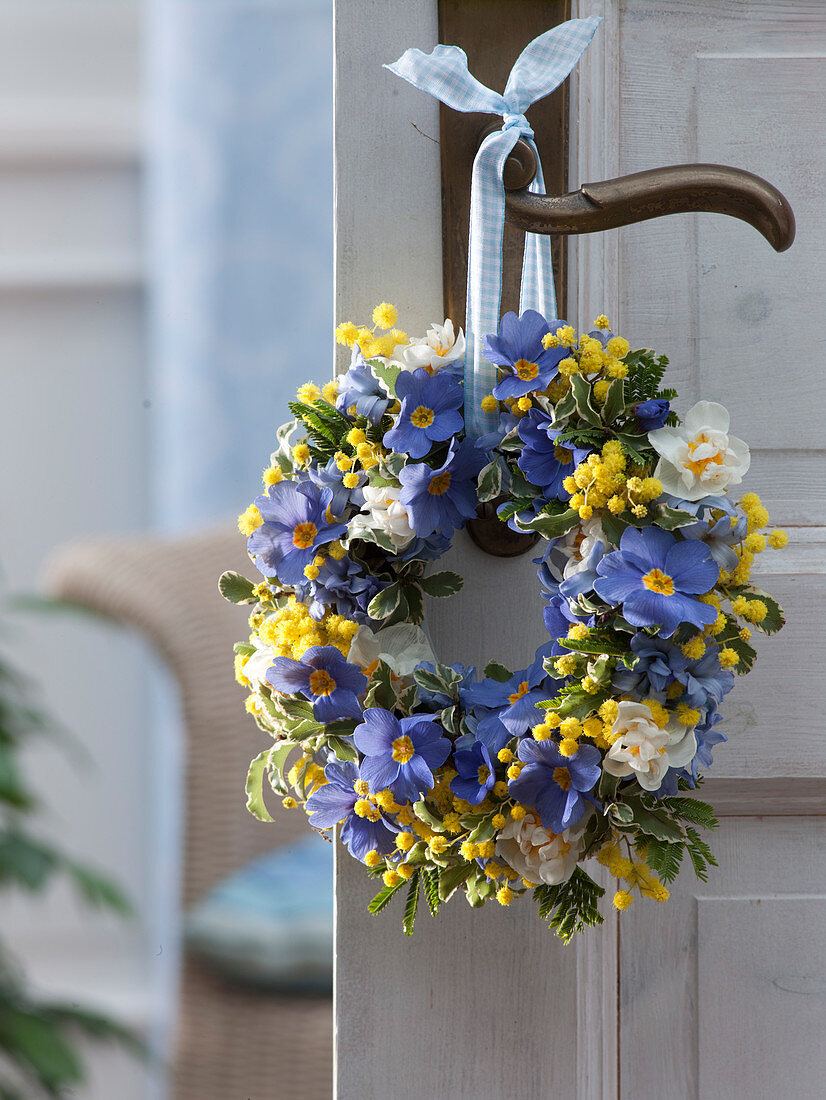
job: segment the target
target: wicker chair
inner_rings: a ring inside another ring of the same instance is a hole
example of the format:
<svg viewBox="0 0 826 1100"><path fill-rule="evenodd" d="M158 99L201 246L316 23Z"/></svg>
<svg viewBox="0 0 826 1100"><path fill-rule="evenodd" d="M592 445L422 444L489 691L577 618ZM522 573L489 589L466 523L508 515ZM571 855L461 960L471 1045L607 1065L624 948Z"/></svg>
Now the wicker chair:
<svg viewBox="0 0 826 1100"><path fill-rule="evenodd" d="M243 808L243 782L248 762L257 750L256 729L245 714L232 673L232 642L245 635L244 612L225 603L217 593L216 579L224 569L248 566L238 534L224 529L174 540L149 537L88 541L64 547L48 566L44 584L52 594L92 609L141 631L168 662L179 684L188 746L185 786L185 826L182 904L188 907L217 882L251 858L301 835L304 817L272 806L277 825L264 826ZM296 998L256 992L222 981L196 959L185 957L181 979L174 1077L174 1100L329 1100L332 1090L332 1008L329 998Z"/></svg>

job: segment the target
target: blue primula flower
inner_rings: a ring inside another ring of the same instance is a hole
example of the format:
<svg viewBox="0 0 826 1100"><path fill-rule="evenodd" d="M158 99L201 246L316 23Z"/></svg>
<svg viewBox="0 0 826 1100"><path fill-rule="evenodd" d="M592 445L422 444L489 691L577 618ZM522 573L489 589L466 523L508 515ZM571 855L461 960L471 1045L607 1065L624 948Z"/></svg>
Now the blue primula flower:
<svg viewBox="0 0 826 1100"><path fill-rule="evenodd" d="M366 619L364 612L371 599L387 583L365 574L361 566L345 555L341 560L327 556L318 567L318 575L312 580L304 580L302 584L296 586L297 593L302 601L308 604L311 617L317 621L321 620L328 609L334 607L338 614L362 622Z"/></svg>
<svg viewBox="0 0 826 1100"><path fill-rule="evenodd" d="M459 797L475 805L483 801L495 782L495 771L488 748L480 741L475 741L470 748L458 749L454 755L454 762L458 775L450 782L450 789Z"/></svg>
<svg viewBox="0 0 826 1100"><path fill-rule="evenodd" d="M634 414L639 428L643 433L663 427L670 412L670 401L662 399L651 399L637 404L634 408Z"/></svg>
<svg viewBox="0 0 826 1100"><path fill-rule="evenodd" d="M579 623L589 626L594 625L595 617L583 615L577 616L571 610L569 602L563 595L559 594L549 600L548 604L543 610L543 622L552 640L547 652L547 656L557 656L566 654L572 651L561 645L558 640L566 637L572 624Z"/></svg>
<svg viewBox="0 0 826 1100"><path fill-rule="evenodd" d="M466 706L491 708L498 712L499 721L511 736L522 736L533 726L542 722L547 713L536 705L554 695L558 683L547 676L542 665L543 654L538 651L536 659L529 668L516 672L509 680L501 682L487 677L478 684L469 686L466 692ZM477 738L483 739L477 730Z"/></svg>
<svg viewBox="0 0 826 1100"><path fill-rule="evenodd" d="M497 708L476 707L472 712L466 715L466 720L476 739L484 745L492 756L496 756L501 749L512 739L513 735L501 721L501 710Z"/></svg>
<svg viewBox="0 0 826 1100"><path fill-rule="evenodd" d="M437 531L448 535L476 514L477 498L476 477L485 462L485 456L475 448L470 440L465 439L460 443L452 442L445 462L436 470L423 463L405 465L398 476L402 486L398 500L406 507L416 534L424 538Z"/></svg>
<svg viewBox="0 0 826 1100"><path fill-rule="evenodd" d="M598 576L594 584L595 592L609 604L622 606L624 617L633 625L641 627L659 627L659 634L664 637L671 636L682 622L690 623L699 628L710 625L717 617L717 610L693 597L709 592L719 577L719 568L703 543L692 540L678 541L672 534L654 526L642 528L627 527L622 535L619 549L603 557L596 567Z"/></svg>
<svg viewBox="0 0 826 1100"><path fill-rule="evenodd" d="M542 489L545 497L549 499L569 500L570 494L563 488L563 482L589 454L589 448L571 447L557 445L556 440L561 430L552 428L549 416L539 409L532 408L519 424L519 435L525 445L518 458L518 465L529 482Z"/></svg>
<svg viewBox="0 0 826 1100"><path fill-rule="evenodd" d="M679 772L691 781L696 782L699 772L708 770L712 765L712 749L721 743L727 742L728 738L722 733L713 728L723 717L716 709L709 712L704 722L695 727L694 732L697 744L697 750L694 757L688 766Z"/></svg>
<svg viewBox="0 0 826 1100"><path fill-rule="evenodd" d="M342 483L346 472L339 469L334 458L331 458L326 465L320 467L310 466L306 472L306 478L316 485L321 488L329 488L332 493L330 508L331 514L337 517L343 516L347 508L351 503L357 510L364 505L364 495L362 489L367 480L366 474L362 471L354 471L358 480L358 485L353 488L348 488Z"/></svg>
<svg viewBox="0 0 826 1100"><path fill-rule="evenodd" d="M463 403L463 387L453 378L439 374L432 376L423 367L411 372L402 371L397 378L395 392L402 404L394 427L384 435L384 444L388 449L419 459L428 453L433 443L445 441L462 430L464 423L460 409Z"/></svg>
<svg viewBox="0 0 826 1100"><path fill-rule="evenodd" d="M746 516L741 516L732 525L732 520L728 515L724 515L711 525L703 521L683 527L680 530L684 538L700 540L707 545L712 556L722 570L733 571L739 562L738 556L733 547L744 539L748 532Z"/></svg>
<svg viewBox="0 0 826 1100"><path fill-rule="evenodd" d="M304 569L314 558L319 547L346 535L347 524L327 521L327 512L332 500L332 490L307 482L300 483L284 480L269 487L267 495L257 497L254 502L265 522L247 540L247 549L256 560L256 566L266 576L276 575L284 584L300 584L304 579Z"/></svg>
<svg viewBox="0 0 826 1100"><path fill-rule="evenodd" d="M687 661L679 648L668 641L639 631L630 639L630 650L638 658L632 670L618 664L612 679L613 686L620 692L637 694L643 697L653 694L662 701L669 686L677 680L675 667L684 667Z"/></svg>
<svg viewBox="0 0 826 1100"><path fill-rule="evenodd" d="M364 783L354 763L334 760L325 767L324 772L328 781L307 799L306 808L310 823L315 829L328 829L341 822L341 839L355 858L363 861L369 851L374 850L385 856L395 849L395 835L399 830L390 823L376 806L368 801L356 789L357 784ZM355 808L357 803L361 812L357 812Z"/></svg>
<svg viewBox="0 0 826 1100"><path fill-rule="evenodd" d="M692 707L704 708L717 705L734 686L734 673L721 667L719 661L719 646L709 643L702 658L692 660L685 656L680 647L660 638L652 638L641 631L631 638L630 647L638 659L633 670L618 668L613 677L613 685L617 690L645 697L652 694L663 701L670 686L677 681L686 687L682 699Z"/></svg>
<svg viewBox="0 0 826 1100"><path fill-rule="evenodd" d="M558 364L569 352L565 347L545 349L541 339L551 331L551 325L535 310L526 310L520 317L511 312L505 314L501 320L498 333L483 336L483 353L490 362L509 371L494 387L493 394L498 400L523 396L529 392L545 390L557 373ZM563 323L555 320L554 327Z"/></svg>
<svg viewBox="0 0 826 1100"><path fill-rule="evenodd" d="M598 804L589 793L601 777L601 754L594 745L584 745L571 757L562 756L556 743L550 740L538 742L529 737L519 743L518 758L526 764L519 776L508 783L510 793L522 803L537 808L543 827L557 833L577 823L585 812L587 802Z"/></svg>
<svg viewBox="0 0 826 1100"><path fill-rule="evenodd" d="M349 370L340 379L336 407L341 411L349 413L353 409L356 415L365 417L373 424L378 424L392 401L385 392L358 348L354 349Z"/></svg>
<svg viewBox="0 0 826 1100"><path fill-rule="evenodd" d="M365 757L361 767L361 774L368 782L373 792L388 788L399 802L414 801L433 788L434 782L433 769L443 764L451 749L451 742L442 736L442 728L435 721L436 716L419 714L399 720L389 711L376 707L364 710L364 722L354 730L354 740L357 748Z"/></svg>
<svg viewBox="0 0 826 1100"><path fill-rule="evenodd" d="M346 661L339 649L333 646L314 646L307 650L300 661L285 657L276 657L266 674L268 682L279 691L292 694L299 693L312 702L314 717L322 724L345 718L361 719L363 715L356 696L366 689L367 680L358 667Z"/></svg>
<svg viewBox="0 0 826 1100"><path fill-rule="evenodd" d="M721 667L719 660L719 649L717 645L709 644L705 653L701 658L694 660L684 659L684 663L677 663L675 670L675 678L685 685L684 699L692 708L705 708L718 705L734 686L735 676L732 671Z"/></svg>

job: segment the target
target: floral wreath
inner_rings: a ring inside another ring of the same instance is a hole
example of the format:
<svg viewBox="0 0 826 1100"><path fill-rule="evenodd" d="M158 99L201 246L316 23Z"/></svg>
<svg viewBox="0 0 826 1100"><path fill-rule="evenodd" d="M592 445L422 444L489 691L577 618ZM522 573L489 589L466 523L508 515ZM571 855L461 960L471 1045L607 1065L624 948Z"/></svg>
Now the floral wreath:
<svg viewBox="0 0 826 1100"><path fill-rule="evenodd" d="M249 640L236 645L236 678L248 691L246 708L273 741L253 760L247 782L248 808L266 821L265 781L288 808L303 806L311 826L326 835L336 827L346 848L382 885L368 908L376 914L404 888L404 931L411 933L421 892L433 914L458 891L476 908L493 897L504 906L530 891L543 917L563 940L602 920L597 903L605 891L586 869L593 857L618 879L613 905L624 910L638 894L662 903L686 856L701 880L715 860L701 832L717 825L712 808L692 795L724 735L718 727L723 698L755 662L752 630L773 634L784 624L779 604L749 580L756 554L787 544L782 529L763 534L770 517L755 493L732 496L749 467L749 447L729 432L729 414L720 404L701 400L680 421L671 406L676 391L660 388L668 360L613 334L604 315L587 334L532 310L507 314L481 344L498 380L480 404L494 427L476 439L465 434L464 335L448 320L413 340L396 328L397 310L384 302L373 311L373 327L339 324L335 339L351 349L350 369L336 382L302 385L263 477L265 489L238 519L261 582L226 572L219 583L225 598L251 605ZM548 637L529 666L514 671L492 660L484 669L439 663L423 625L425 597L449 597L462 586L458 574L431 568L482 503L492 501L509 527L540 536L539 601Z"/></svg>

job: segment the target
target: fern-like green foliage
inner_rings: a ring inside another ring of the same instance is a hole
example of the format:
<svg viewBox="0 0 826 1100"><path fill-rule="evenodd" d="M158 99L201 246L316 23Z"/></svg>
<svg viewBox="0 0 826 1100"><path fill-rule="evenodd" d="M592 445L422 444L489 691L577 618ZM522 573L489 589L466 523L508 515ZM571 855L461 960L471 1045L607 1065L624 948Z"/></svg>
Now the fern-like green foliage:
<svg viewBox="0 0 826 1100"><path fill-rule="evenodd" d="M405 934L409 936L413 934L414 926L417 913L420 881L420 872L417 870L410 879L403 920L403 929Z"/></svg>
<svg viewBox="0 0 826 1100"><path fill-rule="evenodd" d="M27 825L39 806L33 787L26 779L22 752L36 737L57 732L54 722L38 703L33 688L0 652L0 887L8 894L15 890L33 894L41 893L60 874L69 879L85 904L126 915L132 910L120 889L107 877L66 855L61 849L33 834ZM76 1042L81 1036L120 1041L136 1052L144 1049L131 1033L108 1018L75 1005L48 1002L30 993L24 972L16 965L6 944L0 943L0 1100L39 1100L46 1097L61 1097L83 1085L86 1070ZM43 601L37 601L41 610L49 608Z"/></svg>
<svg viewBox="0 0 826 1100"><path fill-rule="evenodd" d="M311 405L297 401L288 402L288 406L293 416L302 423L307 432L311 453L320 460L326 461L338 451L347 448L345 444L346 436L352 425L335 407L319 398Z"/></svg>
<svg viewBox="0 0 826 1100"><path fill-rule="evenodd" d="M539 915L566 945L574 936L588 927L603 924L603 918L599 911L598 904L605 891L581 867L577 867L568 881L555 886L541 885L534 890L534 897L538 904Z"/></svg>
<svg viewBox="0 0 826 1100"><path fill-rule="evenodd" d="M657 399L672 400L677 397L677 391L672 388L660 388L669 363L668 357L661 355L656 358L650 349L639 349L629 353L625 360L630 368L626 380L626 396L628 404ZM666 423L674 427L679 421L675 413L670 413Z"/></svg>
<svg viewBox="0 0 826 1100"><path fill-rule="evenodd" d="M422 871L422 878L425 896L431 915L436 916L439 911L441 903L439 895L439 872L434 868L424 868Z"/></svg>

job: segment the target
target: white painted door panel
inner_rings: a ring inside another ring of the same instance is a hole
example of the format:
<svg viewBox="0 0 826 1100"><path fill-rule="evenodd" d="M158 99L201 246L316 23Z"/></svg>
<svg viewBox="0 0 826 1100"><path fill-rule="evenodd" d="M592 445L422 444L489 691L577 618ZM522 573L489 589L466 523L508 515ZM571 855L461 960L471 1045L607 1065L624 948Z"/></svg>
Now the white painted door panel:
<svg viewBox="0 0 826 1100"><path fill-rule="evenodd" d="M715 214L669 217L578 242L579 320L606 308L622 332L671 356L670 374L685 407L700 398L722 401L732 411L732 430L749 441L754 459L746 488L760 492L776 523L789 527L788 551L761 559L755 578L780 598L790 621L780 638L758 641L758 667L727 699L724 729L731 741L716 750L713 776L747 781L733 789L743 814L773 813L814 815L727 818L713 841L721 864L705 886L684 872L666 906L638 903L621 917L616 959L605 936L587 947L607 988L614 966L619 974L619 1082L607 1070L594 1097L620 1096L625 1100L733 1100L784 1095L820 1100L826 1066L817 1037L826 1022L826 862L823 857L826 803L822 787L787 784L784 795L763 804L762 793L749 798L748 779L826 777L822 628L826 606L825 376L818 338L826 273L826 221L822 216L826 160L822 121L826 97L826 7L819 3L719 0L632 0L579 5L606 14L607 55L584 64L579 88L578 183L672 163L719 162L757 172L782 189L795 209L799 237L789 253L778 255L747 225ZM807 788L815 796L795 800Z"/></svg>

